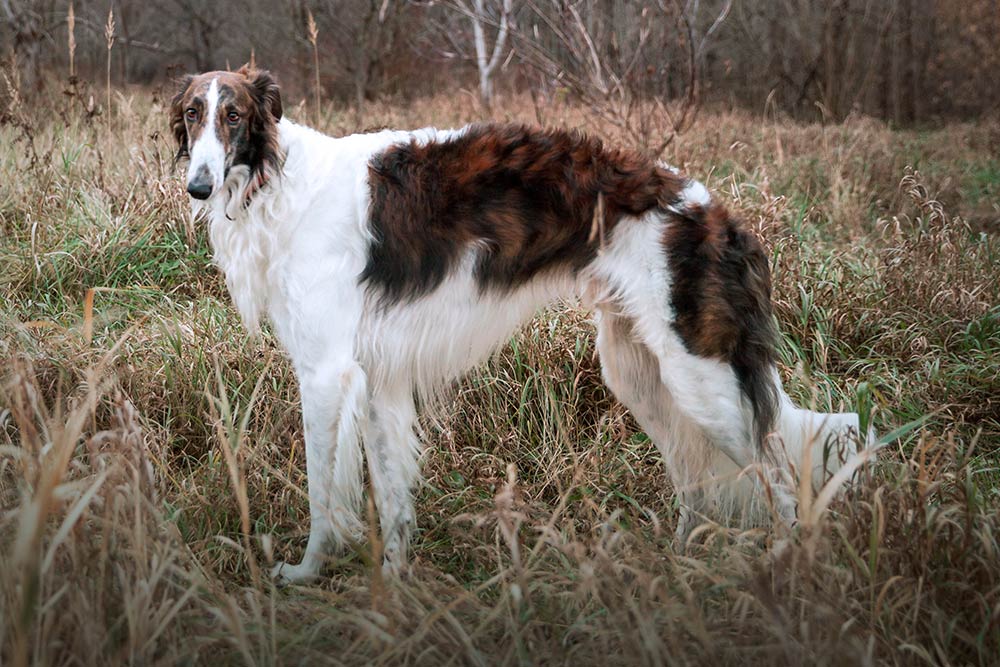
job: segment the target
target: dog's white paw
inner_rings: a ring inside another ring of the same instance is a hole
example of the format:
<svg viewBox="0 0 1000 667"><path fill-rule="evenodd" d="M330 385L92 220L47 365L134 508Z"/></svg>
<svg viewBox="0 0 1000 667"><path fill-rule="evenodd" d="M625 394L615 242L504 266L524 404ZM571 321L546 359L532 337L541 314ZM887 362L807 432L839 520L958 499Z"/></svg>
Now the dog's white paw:
<svg viewBox="0 0 1000 667"><path fill-rule="evenodd" d="M305 584L318 579L318 573L315 568L310 567L304 563L298 565L294 565L283 562L279 562L271 569L271 576L277 586L284 586L296 584Z"/></svg>

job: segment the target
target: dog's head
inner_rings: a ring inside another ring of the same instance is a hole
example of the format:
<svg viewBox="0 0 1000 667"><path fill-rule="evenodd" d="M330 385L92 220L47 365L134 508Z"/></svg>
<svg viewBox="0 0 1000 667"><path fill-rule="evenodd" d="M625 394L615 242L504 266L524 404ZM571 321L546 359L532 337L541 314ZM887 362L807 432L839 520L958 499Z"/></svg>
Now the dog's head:
<svg viewBox="0 0 1000 667"><path fill-rule="evenodd" d="M269 72L245 66L237 71L217 71L183 77L179 91L172 101L170 112L171 129L178 143L177 158L190 157L186 186L189 194L196 199L205 200L222 190L225 181L233 167L245 167L252 182L263 182L269 172L277 172L280 166L281 153L278 141L278 123L283 113L278 85Z"/></svg>

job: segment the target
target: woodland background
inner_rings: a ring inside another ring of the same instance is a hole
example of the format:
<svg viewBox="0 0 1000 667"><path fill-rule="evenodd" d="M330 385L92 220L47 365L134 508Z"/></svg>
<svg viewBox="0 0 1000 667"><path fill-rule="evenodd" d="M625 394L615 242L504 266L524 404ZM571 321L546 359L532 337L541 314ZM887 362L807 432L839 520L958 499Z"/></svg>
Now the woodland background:
<svg viewBox="0 0 1000 667"><path fill-rule="evenodd" d="M476 88L474 17L492 29L509 13L511 34L494 77L502 88L548 92L569 87L565 79L576 73L591 84L608 73L618 73L627 87L670 99L687 95L692 51L696 53L699 99L761 112L774 108L800 119L842 119L854 111L901 124L923 123L995 113L1000 101L1000 47L1000 5L994 0L779 0L764 2L720 0L516 0L226 0L102 1L76 0L76 70L82 78L102 78L107 65L106 28L109 9L113 9L116 32L110 68L112 85L161 83L166 73L239 66L254 52L258 63L277 71L286 87L303 95L314 83L314 55L308 25L315 21L320 89L324 98L359 101L382 97L406 99L465 85ZM67 71L67 0L0 0L0 53L15 57L26 88L43 85L43 71ZM539 60L555 66L539 72Z"/></svg>

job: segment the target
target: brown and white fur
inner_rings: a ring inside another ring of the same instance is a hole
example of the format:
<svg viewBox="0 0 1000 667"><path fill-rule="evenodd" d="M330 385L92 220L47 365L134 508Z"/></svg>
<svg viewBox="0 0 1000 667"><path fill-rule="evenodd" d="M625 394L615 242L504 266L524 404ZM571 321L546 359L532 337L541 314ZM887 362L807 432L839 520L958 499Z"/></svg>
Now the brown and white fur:
<svg viewBox="0 0 1000 667"><path fill-rule="evenodd" d="M825 464L823 450L832 436L853 447L859 420L853 413L825 415L795 408L782 390L775 366L776 335L771 312L768 262L761 247L700 184L663 165L575 132L508 125L475 125L456 130L389 131L332 138L283 118L278 88L268 72L244 68L237 72L212 72L186 78L171 108L171 125L183 156L190 156L186 183L196 212L207 215L214 256L245 324L253 331L266 316L293 363L301 387L310 507L310 535L302 563L275 568L282 581L302 581L318 575L328 551L363 534L359 511L365 458L376 497L388 571L404 565L410 533L416 523L412 493L419 479L422 446L416 434L417 406L487 357L540 309L559 299L583 298L594 311L604 379L659 448L681 503L677 534L683 542L704 513L727 516L749 491L769 485L773 508L786 525L796 520L792 473L807 449L819 472ZM763 470L736 483L720 483L747 469Z"/></svg>

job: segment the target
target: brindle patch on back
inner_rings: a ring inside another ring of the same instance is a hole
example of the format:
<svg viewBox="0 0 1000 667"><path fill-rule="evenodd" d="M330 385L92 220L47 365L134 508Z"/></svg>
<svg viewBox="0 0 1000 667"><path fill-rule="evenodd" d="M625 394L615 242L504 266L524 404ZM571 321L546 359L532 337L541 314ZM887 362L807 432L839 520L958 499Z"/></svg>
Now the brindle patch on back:
<svg viewBox="0 0 1000 667"><path fill-rule="evenodd" d="M604 198L604 235L610 235L623 215L639 216L650 209L676 203L683 179L635 153L606 149L599 140L575 132L538 130L516 125L498 126L474 126L459 136L446 141L395 145L372 159L368 168L371 193L370 222L374 237L361 281L380 291L384 304L416 298L438 287L474 243L481 247L474 273L481 288L506 290L519 286L541 272L561 268L578 271L594 258L600 239L591 237L598 194Z"/></svg>

